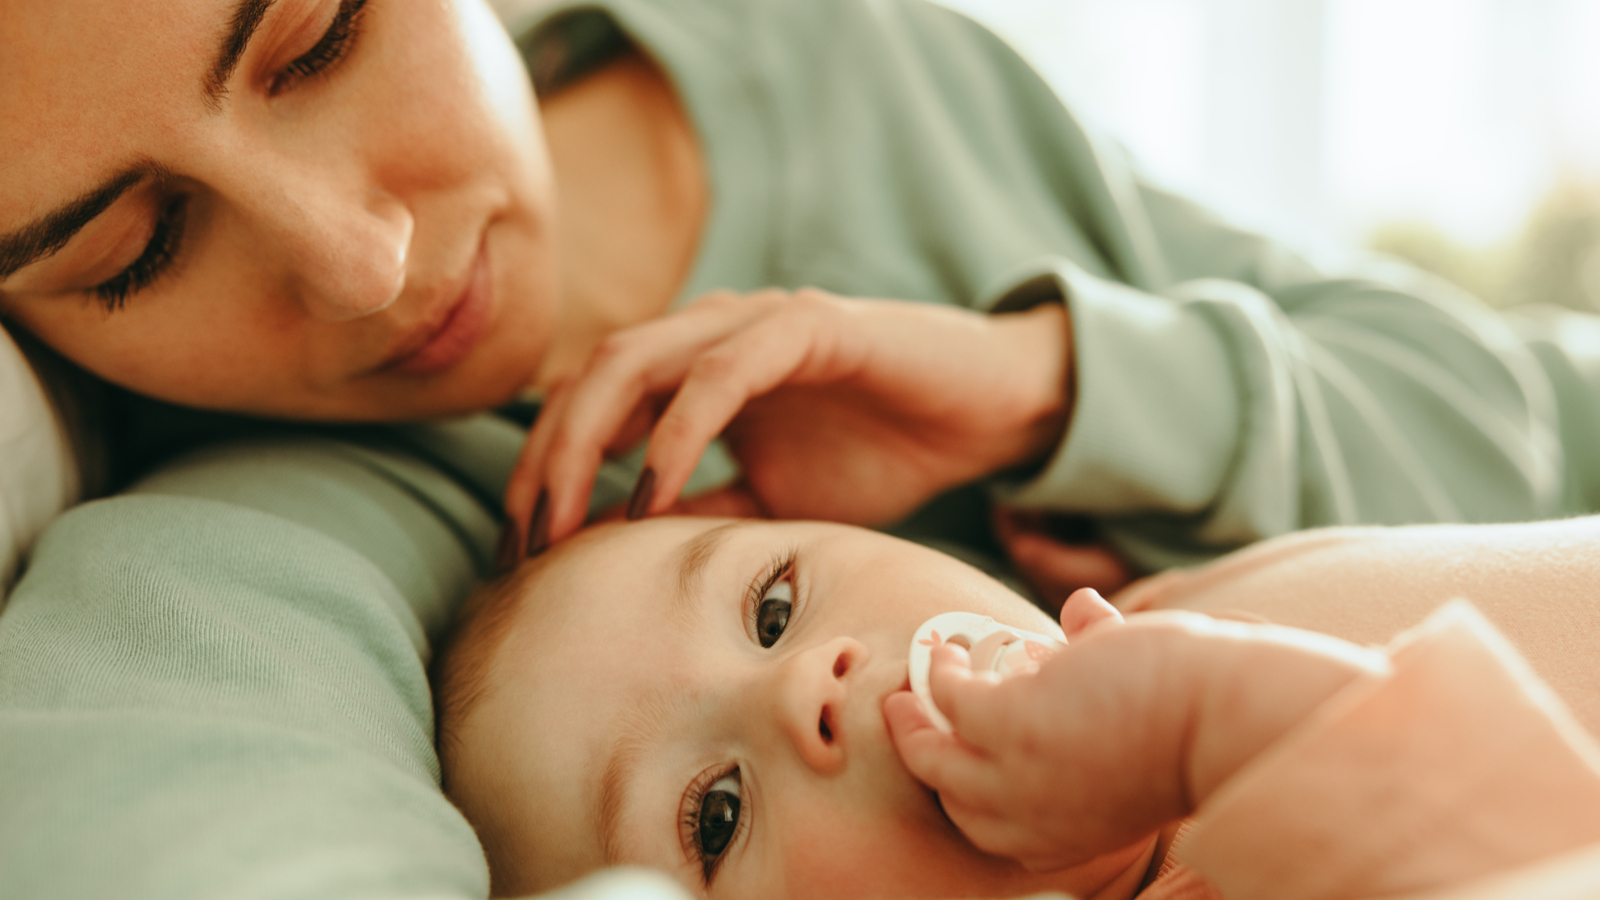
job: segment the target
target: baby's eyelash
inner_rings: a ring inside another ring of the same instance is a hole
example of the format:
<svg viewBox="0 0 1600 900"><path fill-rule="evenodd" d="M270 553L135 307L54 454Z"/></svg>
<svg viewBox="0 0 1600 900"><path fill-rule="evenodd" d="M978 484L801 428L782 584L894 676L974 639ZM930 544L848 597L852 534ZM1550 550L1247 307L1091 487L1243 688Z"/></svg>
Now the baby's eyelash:
<svg viewBox="0 0 1600 900"><path fill-rule="evenodd" d="M328 29L316 45L286 66L282 72L275 76L271 84L270 93L277 94L288 86L289 82L309 79L325 73L345 58L359 33L362 15L366 7L367 0L341 0L340 6Z"/></svg>
<svg viewBox="0 0 1600 900"><path fill-rule="evenodd" d="M139 257L119 274L91 289L109 313L122 309L128 297L145 289L167 271L176 256L181 243L187 218L188 196L179 195L166 200L150 239Z"/></svg>
<svg viewBox="0 0 1600 900"><path fill-rule="evenodd" d="M757 619L762 598L779 582L793 571L797 555L797 550L790 548L775 555L766 568L750 582L745 592L744 605L745 617L750 634L754 635L757 631Z"/></svg>
<svg viewBox="0 0 1600 900"><path fill-rule="evenodd" d="M709 889L722 863L735 843L740 840L749 820L749 812L741 792L740 806L734 833L721 853L708 859L702 848L700 829L701 810L711 788L724 778L737 775L740 771L737 764L709 769L701 773L690 786L684 797L680 813L680 830L685 849L692 860L698 863L704 888Z"/></svg>

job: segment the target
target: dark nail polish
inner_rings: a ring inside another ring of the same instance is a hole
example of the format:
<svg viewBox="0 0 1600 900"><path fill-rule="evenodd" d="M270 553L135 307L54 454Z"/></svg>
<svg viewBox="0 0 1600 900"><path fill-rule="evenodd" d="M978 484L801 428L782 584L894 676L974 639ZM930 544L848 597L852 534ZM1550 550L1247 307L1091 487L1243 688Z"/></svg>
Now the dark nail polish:
<svg viewBox="0 0 1600 900"><path fill-rule="evenodd" d="M503 527L498 542L496 556L498 571L504 573L509 571L519 563L518 550L520 535L515 523L508 520Z"/></svg>
<svg viewBox="0 0 1600 900"><path fill-rule="evenodd" d="M654 496L656 477L653 468L646 466L641 472L628 504L626 518L631 521L642 519L647 514Z"/></svg>
<svg viewBox="0 0 1600 900"><path fill-rule="evenodd" d="M526 546L526 556L530 558L539 554L549 545L549 502L548 489L542 488L539 493L531 521Z"/></svg>

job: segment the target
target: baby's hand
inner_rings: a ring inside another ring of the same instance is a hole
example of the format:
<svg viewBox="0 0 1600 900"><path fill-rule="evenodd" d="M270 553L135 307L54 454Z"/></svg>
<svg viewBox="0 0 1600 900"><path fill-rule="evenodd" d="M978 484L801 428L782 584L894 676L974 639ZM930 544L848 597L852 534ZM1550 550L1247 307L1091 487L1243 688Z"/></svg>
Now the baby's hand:
<svg viewBox="0 0 1600 900"><path fill-rule="evenodd" d="M1158 641L1141 638L1150 629L1125 625L1120 614L1090 588L1074 592L1060 613L1070 645L1039 664L1038 670L1005 678L971 671L966 652L950 643L934 650L929 683L935 703L955 727L954 736L935 729L916 696L904 691L890 696L884 706L890 732L909 771L936 791L947 815L979 849L1014 858L1038 872L1065 867L1126 846L1185 813L1186 805L1178 760L1185 722L1183 697L1162 697L1166 679Z"/></svg>
<svg viewBox="0 0 1600 900"><path fill-rule="evenodd" d="M1029 671L1001 680L988 673L973 674L964 650L947 645L934 650L929 681L933 701L954 726L953 736L937 731L912 693L891 694L883 706L890 733L909 771L938 793L945 812L976 846L1042 871L1065 867L1129 846L1168 823L1190 815L1216 787L1359 674L1384 670L1383 655L1325 636L1288 628L1220 621L1188 612L1142 613L1127 622L1094 591L1084 589L1069 597L1060 616L1070 644Z"/></svg>

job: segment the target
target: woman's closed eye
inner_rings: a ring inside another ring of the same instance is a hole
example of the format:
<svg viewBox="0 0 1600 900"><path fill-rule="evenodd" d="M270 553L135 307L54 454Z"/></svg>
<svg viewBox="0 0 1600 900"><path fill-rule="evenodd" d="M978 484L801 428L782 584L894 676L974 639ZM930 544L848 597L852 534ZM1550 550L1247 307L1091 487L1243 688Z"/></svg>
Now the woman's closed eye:
<svg viewBox="0 0 1600 900"><path fill-rule="evenodd" d="M137 259L113 277L90 289L109 313L121 310L129 297L146 289L168 271L178 255L187 219L189 196L178 194L164 200L150 239ZM368 0L341 0L332 20L316 43L273 76L268 85L268 94L275 96L305 81L328 73L349 55L359 33Z"/></svg>
<svg viewBox="0 0 1600 900"><path fill-rule="evenodd" d="M170 267L181 243L188 212L188 195L177 195L167 199L163 204L150 238L140 256L118 274L91 289L109 313L121 309L130 295L140 292L151 284Z"/></svg>
<svg viewBox="0 0 1600 900"><path fill-rule="evenodd" d="M347 56L359 33L367 0L341 0L332 22L315 45L292 61L273 77L269 84L268 93L275 96L301 82L327 73Z"/></svg>

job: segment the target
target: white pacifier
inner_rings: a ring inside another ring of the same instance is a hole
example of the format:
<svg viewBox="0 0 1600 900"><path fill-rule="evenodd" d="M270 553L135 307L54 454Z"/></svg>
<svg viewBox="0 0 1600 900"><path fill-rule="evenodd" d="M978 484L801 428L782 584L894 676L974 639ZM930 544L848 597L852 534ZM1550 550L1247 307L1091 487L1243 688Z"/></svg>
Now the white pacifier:
<svg viewBox="0 0 1600 900"><path fill-rule="evenodd" d="M946 734L954 732L952 726L935 706L928 684L932 649L945 642L963 646L969 653L973 672L998 672L1002 678L1017 670L1039 662L1066 645L1064 640L996 623L991 617L965 612L948 612L930 618L917 629L909 650L909 678L912 692L922 700L928 714L936 727Z"/></svg>

